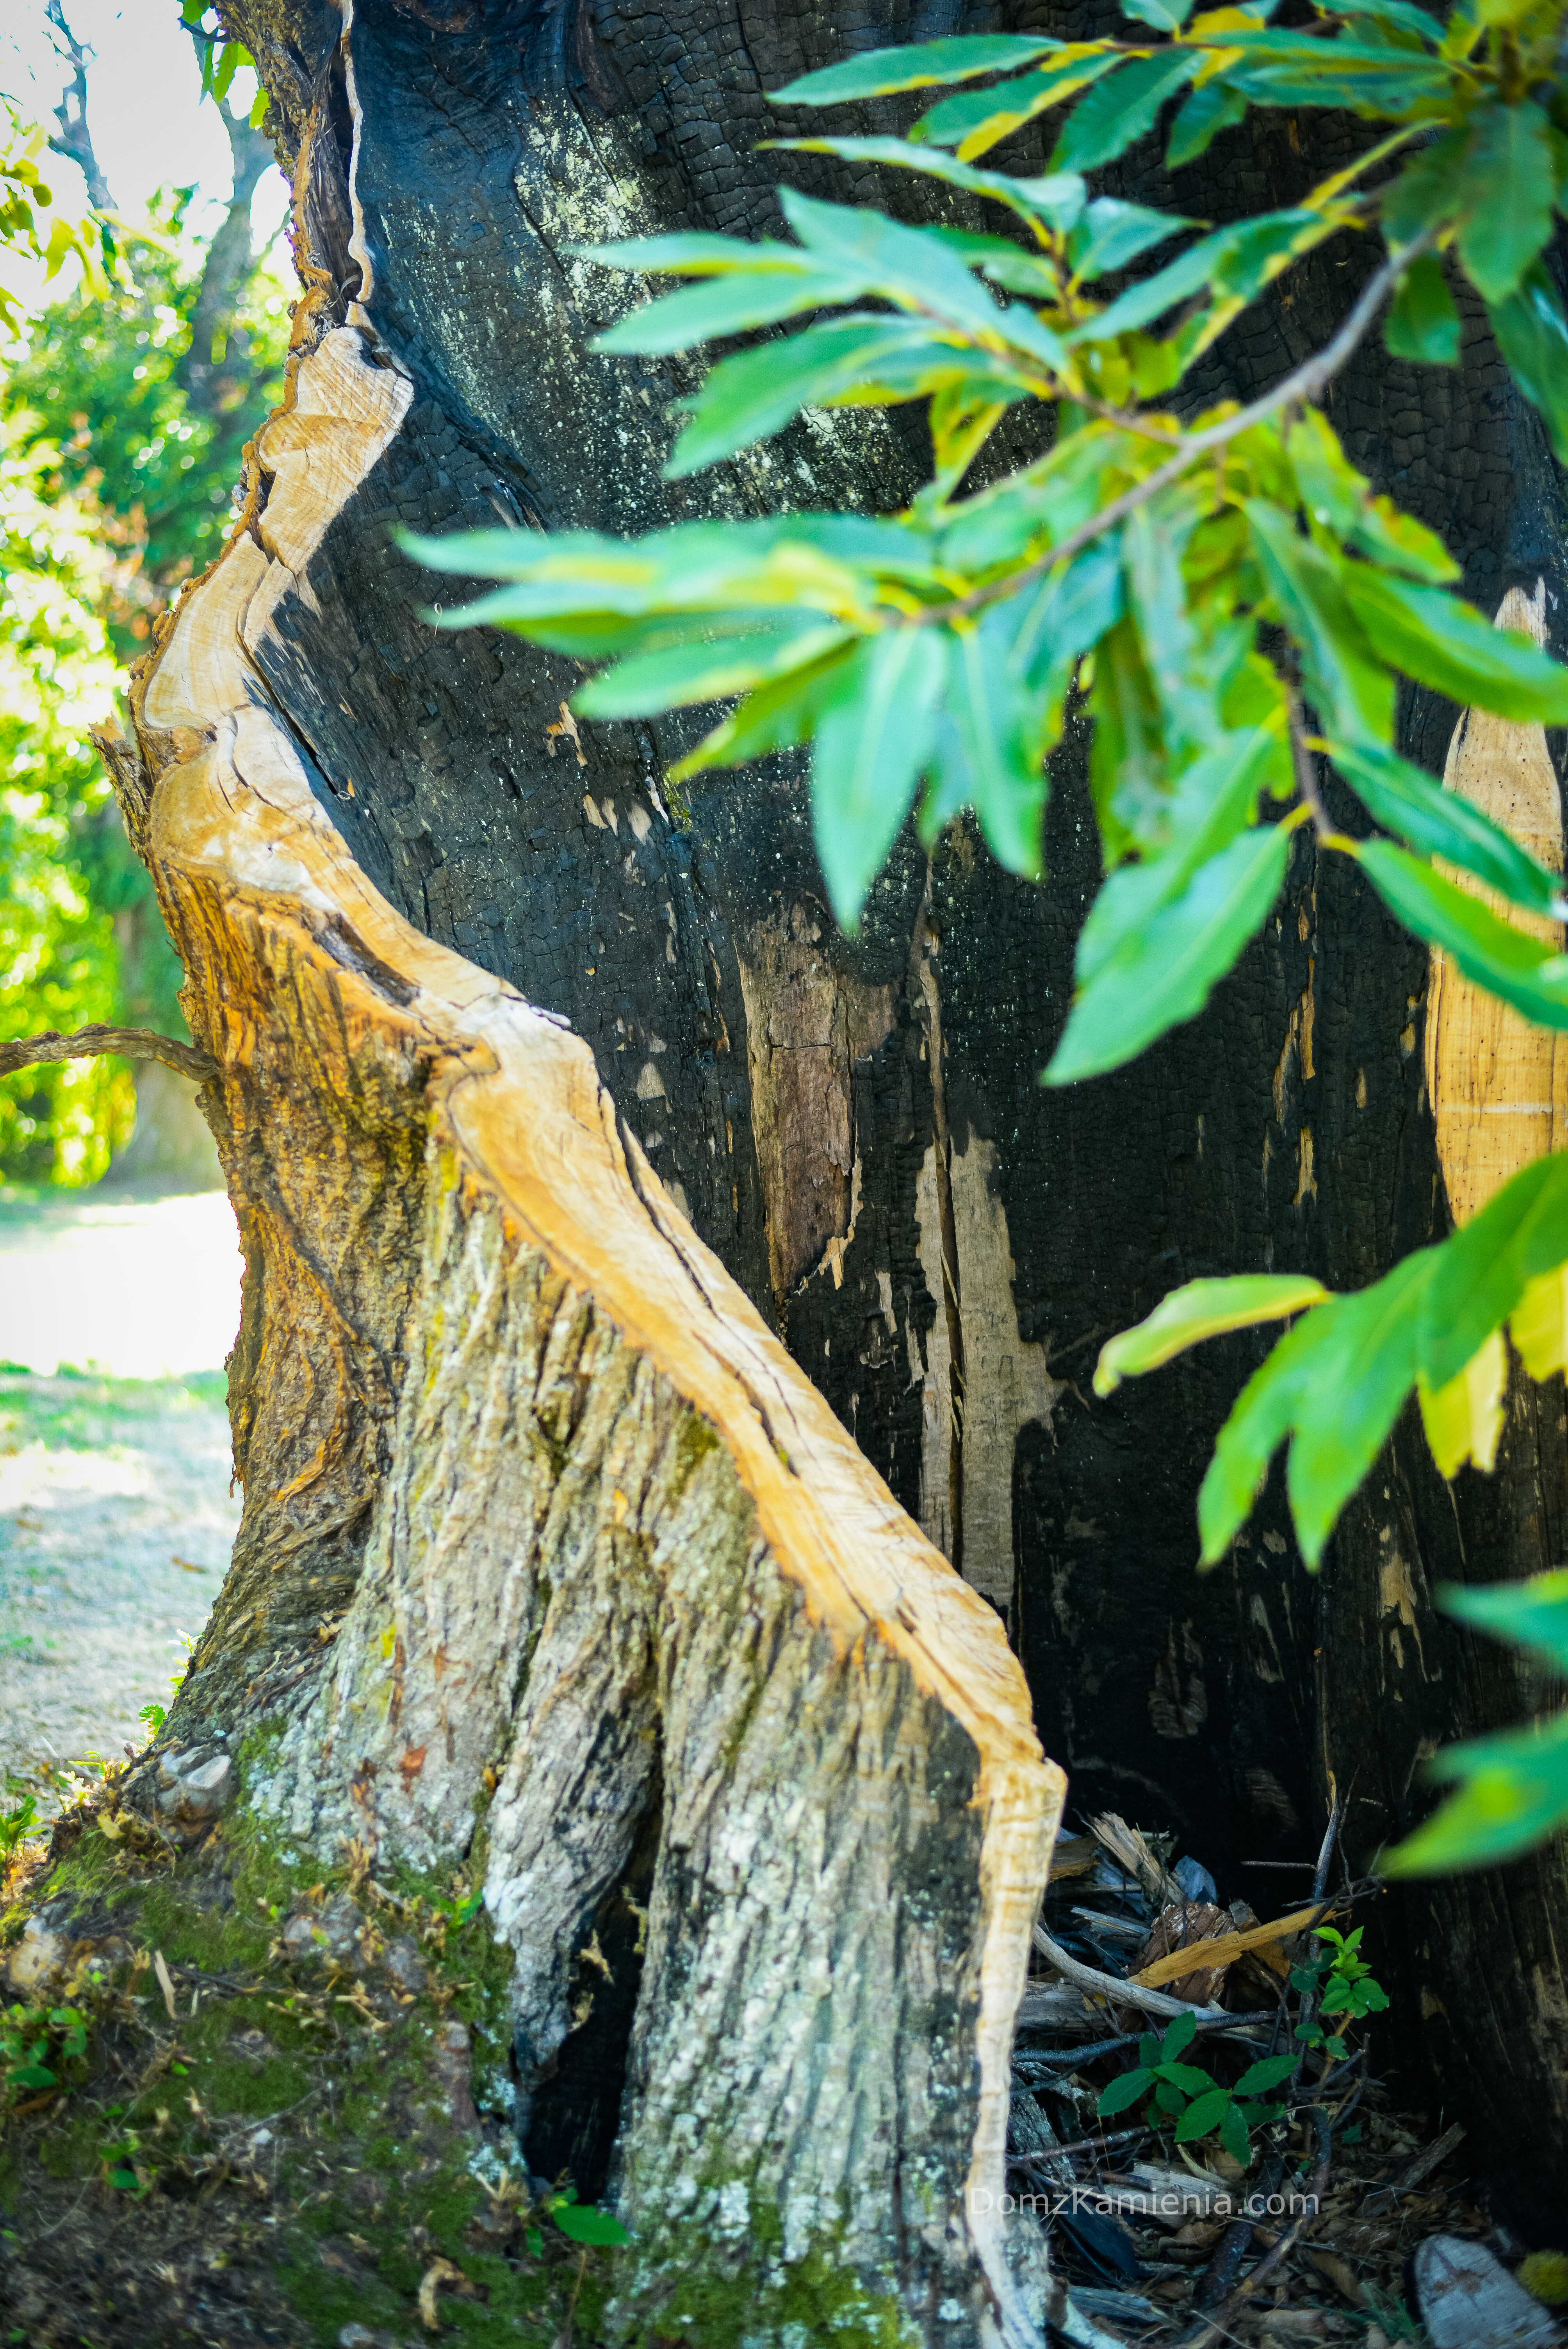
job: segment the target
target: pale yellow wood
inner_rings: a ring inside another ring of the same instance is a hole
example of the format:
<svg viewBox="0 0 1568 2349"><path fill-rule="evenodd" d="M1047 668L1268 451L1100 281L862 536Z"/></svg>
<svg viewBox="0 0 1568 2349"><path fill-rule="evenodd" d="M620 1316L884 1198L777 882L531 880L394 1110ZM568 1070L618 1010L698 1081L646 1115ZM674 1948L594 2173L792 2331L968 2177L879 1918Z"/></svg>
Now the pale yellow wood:
<svg viewBox="0 0 1568 2349"><path fill-rule="evenodd" d="M1432 951L1424 1065L1447 1193L1456 1222L1465 1224L1524 1164L1568 1143L1568 1036L1535 1027L1467 979L1440 950ZM1491 816L1549 868L1563 869L1563 830L1558 783L1541 726L1517 724L1474 709L1464 711L1452 735L1443 783ZM1498 626L1525 630L1540 644L1546 638L1544 583L1532 598L1511 589L1495 616ZM1562 926L1519 915L1467 874L1450 876L1472 895L1561 948Z"/></svg>
<svg viewBox="0 0 1568 2349"><path fill-rule="evenodd" d="M1306 1907L1282 1918L1231 1933L1200 1940L1157 1959L1128 1979L1150 1989L1196 1971L1226 1966L1250 1950L1261 1951L1311 1925L1325 1921L1336 1912L1332 1904L1321 1908Z"/></svg>

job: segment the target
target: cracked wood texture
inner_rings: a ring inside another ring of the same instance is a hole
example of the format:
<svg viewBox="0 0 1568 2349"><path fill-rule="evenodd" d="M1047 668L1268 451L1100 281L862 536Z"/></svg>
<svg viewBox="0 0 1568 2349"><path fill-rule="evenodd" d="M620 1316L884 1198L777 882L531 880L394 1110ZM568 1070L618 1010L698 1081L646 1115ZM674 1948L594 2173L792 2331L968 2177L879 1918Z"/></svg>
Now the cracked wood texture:
<svg viewBox="0 0 1568 2349"><path fill-rule="evenodd" d="M1435 1613L1433 1585L1557 1563L1568 1465L1562 1388L1515 1381L1497 1477L1439 1480L1412 1414L1346 1516L1315 1583L1300 1568L1277 1471L1230 1560L1199 1580L1192 1505L1215 1429L1264 1342L1240 1336L1092 1402L1086 1378L1099 1342L1189 1276L1273 1268L1358 1286L1450 1222L1426 1071L1432 1053L1427 959L1349 870L1299 837L1279 911L1204 1016L1128 1070L1059 1096L1035 1082L1067 1012L1075 933L1099 874L1077 740L1056 760L1044 889L1010 881L961 823L929 862L901 843L852 947L834 935L813 863L801 770L789 763L714 779L673 811L661 777L691 736L686 720L565 729L573 665L490 633L436 634L420 607L460 593L407 566L391 532L493 524L636 530L685 514L813 503L895 509L924 473L919 414L820 418L697 482L659 481L689 363L595 357L588 342L637 292L571 254L576 243L676 226L777 233L774 181L982 225L965 200L755 143L809 125L769 110L766 89L855 49L953 30L1107 31L1109 10L1044 0L811 10L785 0L224 0L224 16L261 61L296 197L307 364L253 460L220 666L192 720L153 707L196 648L166 638L139 718L149 771L191 756L214 709L271 712L324 824L410 929L572 1025L628 1137L895 1495L1009 1630L1047 1746L1071 1769L1076 1802L1169 1827L1235 1892L1258 1893L1242 1861L1315 1851L1328 1773L1351 1795L1346 1842L1357 1868L1427 1810L1418 1764L1440 1742L1516 1719L1541 1693L1509 1655ZM304 1739L382 1684L348 1630L366 1588L434 1623L391 1463L453 1442L438 1395L408 1384L431 1278L481 1278L433 1200L428 1123L356 1072L343 1093L294 961L226 898L193 970L265 959L267 986L199 993L192 1031L219 1055L274 1054L266 1106L225 1084L219 1118L251 1264L233 1405L248 1506L233 1572L184 1710L230 1723L276 1702ZM1369 1918L1406 2074L1465 2120L1522 2225L1548 2225L1568 2151L1568 1997L1562 1848L1491 1873L1390 1895ZM1562 647L1563 482L1471 307L1456 371L1414 370L1368 345L1332 390L1328 409L1356 460L1448 539L1488 611L1517 590ZM1294 199L1366 135L1335 119L1259 116L1171 182L1149 140L1111 174L1112 191L1214 220ZM1209 354L1191 398L1253 396L1324 340L1361 284L1366 254L1330 245ZM310 915L352 1033L393 1018L408 949L366 959L363 926ZM505 1411L573 1316L521 1262L474 1310L519 1333ZM1402 712L1406 749L1441 774L1461 712L1414 692ZM676 1588L650 1565L626 1594L627 1621L674 1623ZM560 1463L561 1493L600 1439L588 1402ZM542 2046L562 2018L545 1977L521 1993ZM518 1502L569 1539L567 1501L531 1485ZM898 128L903 101L831 117L835 128ZM613 1642L593 1660L606 1692L635 1668ZM634 2074L659 2035L655 1997L639 2010ZM1556 791L1562 743L1533 747L1532 774ZM145 786L130 753L117 754L134 828ZM999 156L1038 169L1049 126ZM596 1319L582 1356L621 1379ZM349 1610L325 1665L313 1627ZM319 1167L332 1163L339 1206L318 1215ZM648 1432L650 1490L673 1472ZM492 1356L475 1340L474 1409Z"/></svg>

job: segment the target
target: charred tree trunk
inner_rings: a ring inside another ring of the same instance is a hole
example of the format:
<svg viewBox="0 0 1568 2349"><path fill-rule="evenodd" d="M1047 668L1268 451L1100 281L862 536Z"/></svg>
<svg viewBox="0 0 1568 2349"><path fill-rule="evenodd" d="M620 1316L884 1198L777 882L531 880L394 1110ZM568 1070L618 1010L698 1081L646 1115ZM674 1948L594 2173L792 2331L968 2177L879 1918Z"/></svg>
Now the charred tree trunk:
<svg viewBox="0 0 1568 2349"><path fill-rule="evenodd" d="M1240 1339L1091 1405L1095 1344L1193 1273L1299 1267L1355 1286L1448 1221L1423 1051L1427 964L1357 882L1300 840L1281 913L1207 1015L1130 1071L1058 1097L1035 1084L1068 1005L1074 933L1098 872L1075 744L1057 763L1043 891L1000 875L961 825L929 864L903 844L851 949L830 927L798 769L718 779L686 809L663 786L682 728L570 723L573 665L490 635L437 636L418 616L432 588L393 551L394 526L646 527L680 513L803 502L896 508L924 470L919 416L820 419L696 484L658 480L684 366L593 357L588 340L633 295L573 245L667 226L771 230L775 179L843 196L834 166L751 151L774 125L762 92L856 46L996 23L994 11L813 15L407 0L226 0L226 16L260 60L294 181L303 299L288 400L256 444L244 522L219 572L187 595L144 676L120 781L191 976L191 1032L224 1066L212 1112L244 1231L249 1276L232 1393L247 1506L233 1569L170 1730L185 1747L276 1732L249 1794L293 1835L431 1855L462 1844L490 1770L490 1909L514 1947L523 2089L569 2031L567 1958L655 1821L655 1905L616 2157L624 2195L646 2211L718 2188L680 2138L687 2062L722 2160L789 2210L828 2207L862 2277L972 2337L995 2248L944 2230L970 2164L997 2159L1003 2051L1050 1800L1004 1648L1004 1617L1074 1793L1170 1826L1217 1868L1313 1850L1328 1774L1350 1795L1351 1850L1362 1865L1425 1806L1416 1763L1439 1741L1519 1713L1518 1674L1433 1613L1433 1582L1555 1562L1565 1467L1561 1392L1521 1386L1499 1476L1443 1488L1410 1426L1347 1516L1320 1582L1304 1577L1277 1488L1224 1568L1197 1580L1192 1501L1214 1430L1256 1354ZM1431 2066L1529 2216L1568 2157L1561 1852L1390 1900L1383 1930L1407 2055ZM1419 375L1368 354L1332 403L1352 453L1453 543L1478 600L1563 589L1562 484L1476 321L1457 376ZM1349 145L1344 126L1261 119L1224 137L1174 197L1205 217L1289 198ZM1326 336L1356 285L1356 256L1329 247L1274 311L1218 347L1199 395L1250 394ZM794 1983L807 1983L860 2116L810 2126ZM1407 741L1439 771L1458 712L1413 698ZM888 1504L874 1470L964 1575L966 1595ZM1127 193L1170 193L1150 149ZM1082 32L1033 4L1006 21Z"/></svg>

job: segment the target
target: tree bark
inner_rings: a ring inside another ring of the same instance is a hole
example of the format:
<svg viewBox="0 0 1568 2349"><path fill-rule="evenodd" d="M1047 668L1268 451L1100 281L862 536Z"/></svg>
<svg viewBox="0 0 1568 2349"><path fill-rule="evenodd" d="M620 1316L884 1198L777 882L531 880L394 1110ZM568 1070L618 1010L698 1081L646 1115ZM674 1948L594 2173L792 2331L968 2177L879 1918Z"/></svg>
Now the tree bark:
<svg viewBox="0 0 1568 2349"><path fill-rule="evenodd" d="M637 2236L616 2320L631 2329L722 2288L773 2339L785 2282L813 2322L920 2323L933 2343L1037 2338L1008 2271L1000 2218L1011 2028L1065 1782L1039 1755L1022 1677L996 1619L913 1526L625 1135L584 1043L501 981L416 932L373 888L316 801L282 713L252 694L254 651L335 521L403 424L413 388L346 326L312 338L305 325L284 409L260 436L254 523L180 608L135 696L138 742L111 755L187 972L187 1016L220 1058L218 1135L247 1254L244 1323L234 1367L236 1462L247 1499L232 1568L140 1794L236 1752L251 1820L323 1856L436 1872L484 1836L490 1928L512 1948L517 2127L531 2162L610 2190ZM640 1985L598 2017L584 1959L605 1940Z"/></svg>
<svg viewBox="0 0 1568 2349"><path fill-rule="evenodd" d="M1056 761L1045 890L1000 875L965 824L928 861L901 843L853 947L833 934L815 869L799 766L721 778L677 806L662 782L686 725L568 726L573 664L482 632L437 636L418 616L438 588L391 550L394 526L648 527L681 514L813 503L896 509L926 464L920 417L837 412L690 484L658 478L690 365L595 357L591 335L637 295L572 251L597 238L678 226L774 231L774 181L979 225L964 202L753 149L775 127L762 92L851 47L997 23L995 11L820 16L692 4L632 17L604 0L552 16L492 0L227 0L226 16L260 60L294 179L303 300L289 401L259 440L235 545L161 639L119 770L192 977L191 1032L225 1063L223 1148L249 1261L232 1407L248 1503L233 1570L171 1727L185 1741L284 1724L256 1793L301 1834L361 1833L430 1854L467 1833L475 1773L506 1744L499 1846L537 1911L525 1930L492 1869L491 1911L518 1934L522 2088L563 2026L562 1953L634 1848L647 1787L630 1723L659 1722L665 1931L640 1994L617 2169L630 2196L675 2160L667 2062L714 2044L680 1951L671 1869L687 1869L721 1968L749 1945L694 1804L700 1744L730 1716L778 1723L761 1780L845 1798L818 1737L919 1716L886 1747L852 1918L906 1936L888 2063L865 2019L846 2022L855 2076L929 2114L955 2037L914 1982L957 1983L944 1950L979 1951L992 1838L963 1808L989 1766L966 1661L928 1691L887 1627L829 1667L806 1568L769 1519L750 1410L686 1379L682 1314L652 1330L638 1292L688 1268L687 1321L715 1295L812 1441L777 1470L802 1489L829 1460L864 1509L877 1473L970 1584L961 1650L1006 1696L1007 1768L1035 1771L1000 1645L1005 1619L1078 1802L1134 1811L1256 1896L1243 1860L1310 1855L1329 1775L1349 1796L1348 1848L1360 1867L1426 1808L1418 1759L1457 1733L1515 1718L1534 1692L1507 1657L1433 1612L1435 1581L1554 1563L1565 1466L1562 1392L1518 1383L1499 1475L1441 1486L1411 1420L1347 1515L1316 1584L1302 1575L1277 1475L1228 1563L1198 1580L1192 1502L1215 1429L1259 1350L1239 1338L1091 1404L1086 1378L1099 1341L1193 1273L1298 1268L1356 1286L1448 1226L1423 1056L1427 962L1349 872L1299 840L1279 914L1205 1015L1130 1070L1059 1096L1035 1083L1067 1010L1075 930L1099 874L1077 740ZM1402 2054L1460 2112L1527 2225L1568 2158L1562 1852L1397 1896L1377 1921ZM1412 371L1367 349L1329 401L1352 455L1453 544L1478 601L1563 592L1562 481L1475 316L1456 375ZM1254 119L1171 187L1150 143L1119 175L1122 191L1210 219L1293 197L1363 135L1342 122ZM1326 337L1366 261L1330 247L1212 353L1193 399L1250 396ZM790 2137L789 2013L751 2020L773 2122L715 2064L727 2146L762 2127L758 2178L841 2158ZM531 1710L559 1687L564 1768L601 1722L593 1832L551 1828ZM689 1613L668 1556L684 1411L717 1429ZM598 1174L542 1216L537 1185L567 1063ZM935 2275L936 2251L892 2249L882 2220L845 2219L862 2273ZM794 1963L816 1965L809 1913L832 1875L825 1844L784 1906ZM967 2160L952 2119L916 2127L934 2210ZM1458 713L1415 694L1406 746L1439 771ZM744 1699L720 1627L739 1609L775 1662ZM926 1836L950 1895L916 1954L911 1893ZM883 1508L875 1542L955 1609L927 1550ZM753 1782L738 1727L720 1779L725 1819ZM438 1679L457 1652L475 1677L459 1733ZM603 1462L644 1464L606 1526ZM1003 22L1081 35L1080 18L1032 4ZM1037 1775L1016 1834L1032 1853L1049 1804ZM467 1108L512 1102L505 1149ZM507 1676L540 1626L524 1690L509 1713ZM605 1583L617 1531L645 1559ZM500 1522L539 1528L501 1565ZM531 1396L527 1445L494 1450ZM866 1549L855 1571L916 1580Z"/></svg>

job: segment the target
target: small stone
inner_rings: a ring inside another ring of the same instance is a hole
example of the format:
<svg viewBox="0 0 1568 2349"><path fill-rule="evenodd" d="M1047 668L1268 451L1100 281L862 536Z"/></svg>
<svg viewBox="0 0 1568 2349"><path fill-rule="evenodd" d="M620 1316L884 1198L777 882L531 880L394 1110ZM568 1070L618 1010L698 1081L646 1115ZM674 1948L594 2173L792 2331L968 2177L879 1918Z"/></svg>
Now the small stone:
<svg viewBox="0 0 1568 2349"><path fill-rule="evenodd" d="M518 2222L518 2212L507 2203L490 2201L482 2206L469 2220L466 2231L468 2240L473 2248L489 2251L501 2251L515 2234Z"/></svg>
<svg viewBox="0 0 1568 2349"><path fill-rule="evenodd" d="M432 2044L430 2069L444 2093L450 2119L461 2129L477 2129L480 2118L471 2096L471 2044L466 2024L453 2020L437 2031Z"/></svg>
<svg viewBox="0 0 1568 2349"><path fill-rule="evenodd" d="M428 1969L416 1942L409 1937L400 1936L387 1944L383 1960L386 1970L396 1987L409 1993L418 1993L425 1988L428 1981Z"/></svg>
<svg viewBox="0 0 1568 2349"><path fill-rule="evenodd" d="M1414 2277L1420 2314L1434 2349L1555 2349L1562 2337L1548 2313L1481 2243L1450 2235L1436 2235L1424 2241L1414 2254Z"/></svg>
<svg viewBox="0 0 1568 2349"><path fill-rule="evenodd" d="M155 1802L165 1822L190 1834L208 1826L230 1805L237 1789L237 1775L232 1757L222 1751L181 1751L163 1754L160 1758Z"/></svg>
<svg viewBox="0 0 1568 2349"><path fill-rule="evenodd" d="M319 1909L298 1910L284 1922L280 1938L285 1956L296 1961L315 1958L342 1966L354 1966L363 1961L363 1943L367 1923L363 1911L348 1894L341 1892Z"/></svg>
<svg viewBox="0 0 1568 2349"><path fill-rule="evenodd" d="M68 1936L36 1915L28 1920L20 1941L11 1950L5 1967L8 1986L16 1996L30 1999L42 1984L65 1965L70 1945Z"/></svg>

